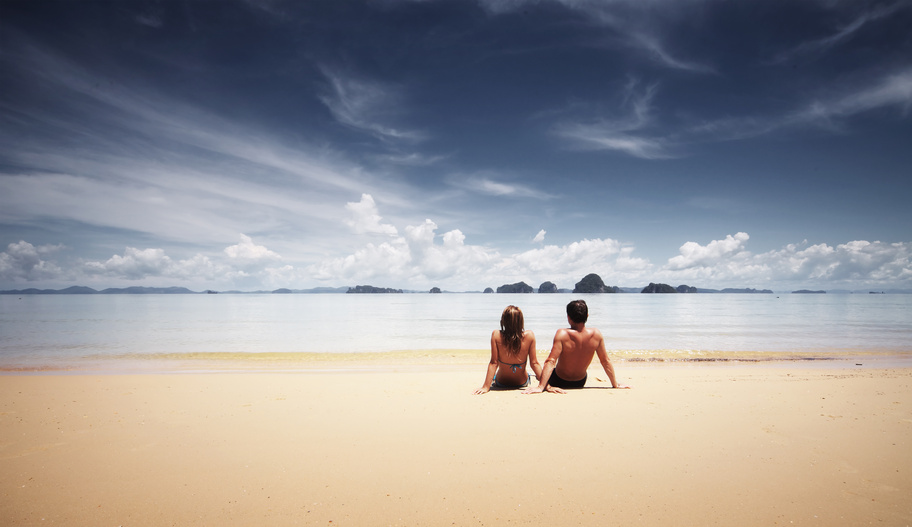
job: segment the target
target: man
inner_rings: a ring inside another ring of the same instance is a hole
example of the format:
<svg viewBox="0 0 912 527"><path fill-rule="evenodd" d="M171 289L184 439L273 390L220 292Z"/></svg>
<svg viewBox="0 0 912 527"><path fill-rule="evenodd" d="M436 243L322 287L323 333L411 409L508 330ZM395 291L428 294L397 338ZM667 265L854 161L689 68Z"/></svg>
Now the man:
<svg viewBox="0 0 912 527"><path fill-rule="evenodd" d="M540 393L544 391L555 393L565 393L565 389L583 388L587 378L587 371L596 352L613 388L630 388L617 383L613 367L607 355L603 336L598 329L585 327L588 317L588 307L584 300L576 300L569 303L566 308L570 329L558 329L555 335L551 352L544 364L539 385L521 393Z"/></svg>

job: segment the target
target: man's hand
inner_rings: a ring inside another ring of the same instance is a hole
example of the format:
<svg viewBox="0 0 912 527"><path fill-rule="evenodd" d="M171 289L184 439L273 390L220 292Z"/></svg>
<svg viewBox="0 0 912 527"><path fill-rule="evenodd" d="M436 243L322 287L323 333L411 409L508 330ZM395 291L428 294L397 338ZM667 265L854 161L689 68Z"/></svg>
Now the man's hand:
<svg viewBox="0 0 912 527"><path fill-rule="evenodd" d="M523 394L527 394L542 393L543 391L540 387L536 386L536 387L529 388L520 392Z"/></svg>
<svg viewBox="0 0 912 527"><path fill-rule="evenodd" d="M631 389L631 386L627 385L619 385L615 387L612 388L617 389Z"/></svg>
<svg viewBox="0 0 912 527"><path fill-rule="evenodd" d="M564 394L568 393L565 390L549 385L546 387L546 391L550 393Z"/></svg>

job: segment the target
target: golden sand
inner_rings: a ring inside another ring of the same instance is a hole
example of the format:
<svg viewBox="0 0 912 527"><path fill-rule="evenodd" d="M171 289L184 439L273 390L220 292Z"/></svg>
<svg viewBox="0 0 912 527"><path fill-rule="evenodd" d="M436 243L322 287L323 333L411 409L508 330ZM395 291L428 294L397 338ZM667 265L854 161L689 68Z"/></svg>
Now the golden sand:
<svg viewBox="0 0 912 527"><path fill-rule="evenodd" d="M15 375L0 375L0 525L619 525L912 525L912 369L809 368L801 364L616 364L620 382L634 385L633 390L611 390L592 369L589 388L564 395L494 392L478 397L471 393L484 379L484 364L432 368L428 371L393 362L383 369L307 372Z"/></svg>

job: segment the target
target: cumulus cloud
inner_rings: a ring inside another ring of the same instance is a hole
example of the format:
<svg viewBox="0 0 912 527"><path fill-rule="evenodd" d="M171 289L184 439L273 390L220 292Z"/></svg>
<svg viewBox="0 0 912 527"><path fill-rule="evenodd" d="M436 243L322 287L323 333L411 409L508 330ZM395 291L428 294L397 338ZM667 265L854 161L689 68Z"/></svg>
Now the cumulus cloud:
<svg viewBox="0 0 912 527"><path fill-rule="evenodd" d="M290 277L291 266L272 267L276 261L281 260L281 256L261 245L257 245L250 236L240 234L240 243L224 248L221 254L213 258L199 253L185 259L172 259L163 248L143 248L127 247L122 255L114 255L104 261L84 261L79 271L84 278L102 277L118 281L142 281L148 279L169 279L191 284L246 282L256 278L255 283L272 283L272 278L278 276Z"/></svg>
<svg viewBox="0 0 912 527"><path fill-rule="evenodd" d="M114 255L106 261L88 261L84 263L83 270L87 276L99 275L117 279L133 281L156 277L183 280L211 280L217 278L219 274L223 273L227 270L216 265L205 256L197 255L185 260L173 260L160 248L152 248L142 249L127 247L122 255Z"/></svg>
<svg viewBox="0 0 912 527"><path fill-rule="evenodd" d="M21 241L9 244L6 251L0 253L0 280L15 281L21 280L32 281L58 277L61 273L61 269L54 263L44 260L44 256L62 249L60 245L35 246L25 241Z"/></svg>
<svg viewBox="0 0 912 527"><path fill-rule="evenodd" d="M748 233L740 232L733 236L728 234L724 240L715 240L704 246L694 242L688 242L681 246L679 255L670 259L666 268L674 270L690 268L710 264L740 252L749 238Z"/></svg>
<svg viewBox="0 0 912 527"><path fill-rule="evenodd" d="M543 228L536 235L533 239L534 244L535 243L539 243L543 242L545 238L546 232Z"/></svg>
<svg viewBox="0 0 912 527"><path fill-rule="evenodd" d="M370 194L362 194L360 202L348 202L345 207L353 216L345 222L357 233L379 234L395 236L399 233L393 225L381 223L382 218L379 214L376 204L373 198Z"/></svg>
<svg viewBox="0 0 912 527"><path fill-rule="evenodd" d="M743 285L772 284L803 284L830 287L846 287L882 284L886 285L907 284L912 277L912 245L906 242L893 243L873 242L859 240L833 246L826 244L809 245L806 241L799 244L790 244L780 249L754 255L745 248L749 237L746 233L738 233L703 245L689 241L680 248L680 254L670 259L657 275L676 282L697 281L704 283L739 283Z"/></svg>
<svg viewBox="0 0 912 527"><path fill-rule="evenodd" d="M83 262L79 268L63 269L49 258L60 246L35 246L25 241L10 244L0 255L0 278L7 282L67 279L73 285L89 280L142 282L166 280L200 288L220 284L234 284L254 289L265 287L292 287L315 280L345 285L370 283L374 285L423 288L433 284L469 290L521 281L534 285L547 280L568 288L588 273L596 272L610 285L641 286L651 281L705 287L823 288L908 287L912 282L912 242L891 243L857 240L835 245L802 242L762 253L748 251L749 235L741 231L707 243L685 242L664 265L658 266L635 254L635 246L611 239L586 239L564 245L546 245L514 254L504 254L493 248L469 243L467 235L457 228L438 234L438 225L428 218L423 223L403 228L404 234L392 236L384 243L369 243L350 254L310 264L279 263L279 255L242 234L240 242L211 257L199 254L186 259L173 259L162 248L126 248L124 253L104 260Z"/></svg>
<svg viewBox="0 0 912 527"><path fill-rule="evenodd" d="M428 219L423 224L405 227L405 236L396 236L391 241L379 244L368 243L365 247L348 256L331 259L309 267L309 271L319 280L352 280L357 281L380 277L398 283L402 281L421 282L429 280L446 279L465 282L472 276L479 276L488 271L497 259L497 252L483 247L465 244L465 235L457 228L439 236L441 242L437 244L436 224Z"/></svg>
<svg viewBox="0 0 912 527"><path fill-rule="evenodd" d="M247 263L281 259L281 256L261 245L257 245L253 242L252 238L242 233L240 236L240 242L236 245L230 246L224 249L224 253L231 259L235 261Z"/></svg>

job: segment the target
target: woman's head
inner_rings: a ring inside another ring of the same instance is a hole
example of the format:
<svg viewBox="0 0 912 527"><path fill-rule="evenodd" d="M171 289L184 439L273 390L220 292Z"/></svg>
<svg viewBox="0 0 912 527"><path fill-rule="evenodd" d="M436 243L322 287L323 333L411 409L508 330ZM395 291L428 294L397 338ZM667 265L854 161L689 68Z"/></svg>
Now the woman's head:
<svg viewBox="0 0 912 527"><path fill-rule="evenodd" d="M521 347L523 328L524 330L524 321L522 311L516 306L510 305L505 308L502 314L500 323L502 336L505 344L508 350L514 353L518 353Z"/></svg>

